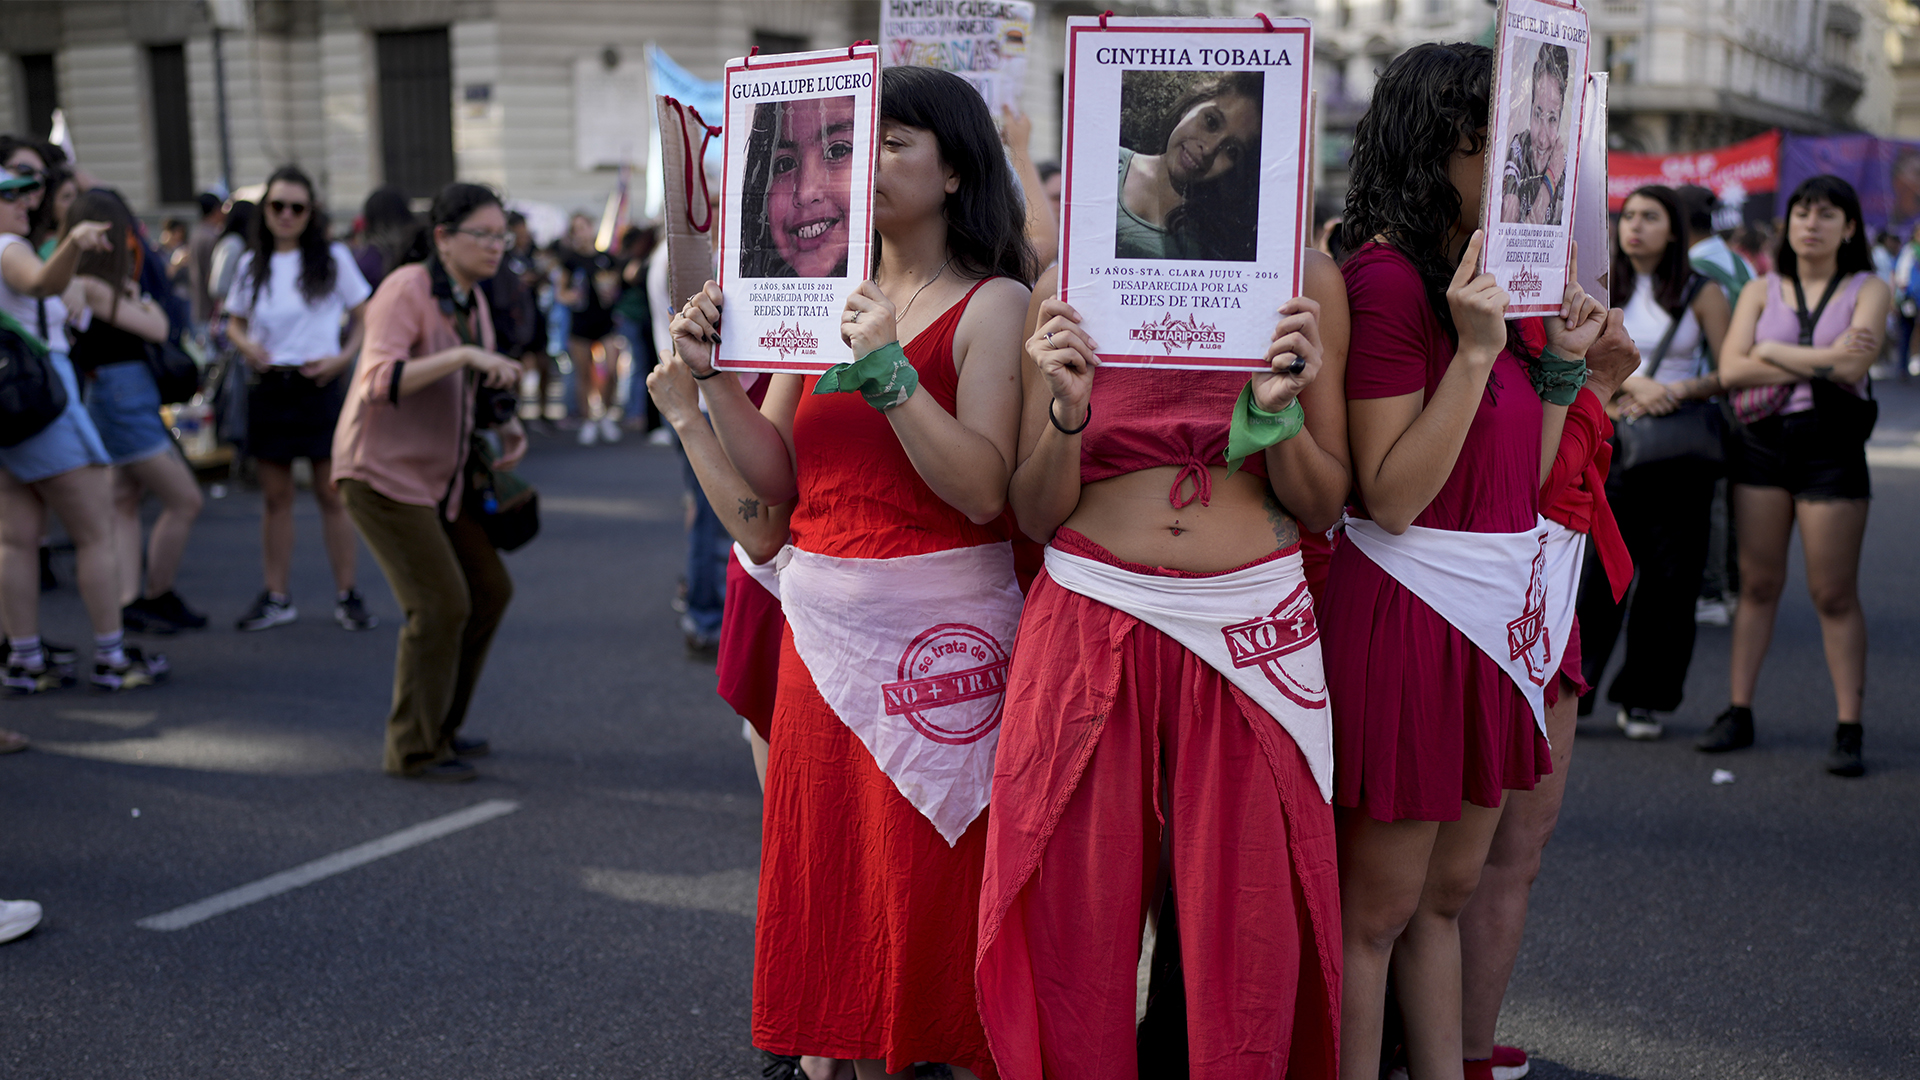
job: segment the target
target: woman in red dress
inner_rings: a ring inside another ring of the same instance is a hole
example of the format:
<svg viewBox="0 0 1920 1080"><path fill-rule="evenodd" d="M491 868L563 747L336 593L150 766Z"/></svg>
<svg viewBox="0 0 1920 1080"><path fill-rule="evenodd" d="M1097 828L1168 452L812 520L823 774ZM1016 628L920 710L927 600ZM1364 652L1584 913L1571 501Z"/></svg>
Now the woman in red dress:
<svg viewBox="0 0 1920 1080"><path fill-rule="evenodd" d="M1462 1076L1459 911L1472 894L1497 823L1503 789L1530 789L1550 769L1543 690L1554 665L1545 624L1546 539L1536 503L1570 402L1584 377L1584 353L1605 322L1604 310L1570 282L1560 317L1546 320L1546 349L1534 354L1505 319L1507 297L1490 274L1477 274L1483 239L1475 230L1484 179L1492 51L1466 44L1417 46L1388 65L1356 134L1345 227L1352 254L1343 267L1353 319L1346 388L1357 505L1332 561L1324 611L1327 680L1333 711L1344 955L1341 1072L1350 1080L1376 1077L1389 960L1405 1017L1411 1074L1424 1080Z"/></svg>
<svg viewBox="0 0 1920 1080"><path fill-rule="evenodd" d="M909 1074L915 1061L950 1062L957 1077L996 1077L975 1004L972 969L986 819L983 814L1000 706L998 693L927 707L919 694L1000 678L1020 606L1004 509L1019 425L1020 332L1033 270L1021 206L984 101L952 73L898 66L884 70L874 208L879 270L848 299L841 327L858 360L819 377L778 376L758 410L733 378L706 383L714 426L733 463L766 505L796 500L778 581L788 620L770 739L756 946L753 1043L766 1051L854 1060L860 1078ZM712 282L673 321L677 348L697 377L707 377L724 298Z"/></svg>

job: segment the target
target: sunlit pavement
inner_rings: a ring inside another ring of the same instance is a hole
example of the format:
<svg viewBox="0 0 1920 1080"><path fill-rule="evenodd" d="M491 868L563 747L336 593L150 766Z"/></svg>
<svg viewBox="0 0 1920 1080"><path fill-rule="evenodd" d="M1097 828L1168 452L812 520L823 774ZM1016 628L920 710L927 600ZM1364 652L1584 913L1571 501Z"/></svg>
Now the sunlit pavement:
<svg viewBox="0 0 1920 1080"><path fill-rule="evenodd" d="M209 631L140 641L171 655L172 684L115 698L73 691L0 703L0 725L30 734L36 748L0 760L0 896L41 900L47 921L0 951L0 1074L10 1078L403 1077L748 1077L757 1071L747 1043L759 798L738 723L711 693L712 667L686 658L669 604L682 559L679 460L637 438L592 449L540 437L524 471L543 489L544 533L507 561L518 586L468 726L494 743L476 784L436 787L389 779L378 771L397 610L374 562L362 552L361 584L383 626L359 635L337 629L311 500L300 504L294 626L242 635L231 624L258 590L257 498L245 489L208 503L179 590L215 618ZM1908 1077L1920 1075L1920 730L1911 704L1920 696L1920 390L1885 383L1863 583L1872 647L1864 781L1834 780L1819 769L1834 717L1813 615L1796 569L1757 706L1759 747L1713 760L1688 745L1724 704L1728 631L1703 628L1686 701L1659 744L1626 743L1605 713L1582 728L1560 831L1549 851L1500 1036L1535 1053L1535 1077ZM47 634L63 641L86 639L69 561L44 607ZM190 906L199 920L169 931L135 925ZM200 902L266 882L210 916Z"/></svg>

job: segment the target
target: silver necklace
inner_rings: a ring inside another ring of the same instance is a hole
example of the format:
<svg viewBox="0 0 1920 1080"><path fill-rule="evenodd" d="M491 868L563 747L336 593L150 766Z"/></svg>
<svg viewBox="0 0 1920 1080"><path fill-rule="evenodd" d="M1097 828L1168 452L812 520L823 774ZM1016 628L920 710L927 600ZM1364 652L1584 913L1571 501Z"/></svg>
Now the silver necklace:
<svg viewBox="0 0 1920 1080"><path fill-rule="evenodd" d="M897 322L904 322L907 314L920 294L922 292L942 275L947 266L952 260L951 254L932 277L917 290L901 310Z"/></svg>

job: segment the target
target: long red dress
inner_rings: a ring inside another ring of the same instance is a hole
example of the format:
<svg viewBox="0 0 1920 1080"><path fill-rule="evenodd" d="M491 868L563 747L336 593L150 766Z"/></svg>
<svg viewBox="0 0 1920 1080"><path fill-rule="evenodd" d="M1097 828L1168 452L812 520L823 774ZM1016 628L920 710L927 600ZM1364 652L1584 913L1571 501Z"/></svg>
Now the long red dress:
<svg viewBox="0 0 1920 1080"><path fill-rule="evenodd" d="M972 976L976 942L975 926L988 814L983 812L951 847L878 768L871 755L820 695L787 630L784 636L767 775L755 957L753 1045L776 1053L884 1060L890 1072L927 1060L960 1065L985 1078L997 1077L976 1010ZM1008 541L1007 519L980 527L940 499L917 474L886 418L856 394L815 395L809 377L793 424L799 493L791 524L794 545L807 552L846 559L887 559ZM958 385L951 345L971 292L903 347L925 389L947 412L954 412Z"/></svg>

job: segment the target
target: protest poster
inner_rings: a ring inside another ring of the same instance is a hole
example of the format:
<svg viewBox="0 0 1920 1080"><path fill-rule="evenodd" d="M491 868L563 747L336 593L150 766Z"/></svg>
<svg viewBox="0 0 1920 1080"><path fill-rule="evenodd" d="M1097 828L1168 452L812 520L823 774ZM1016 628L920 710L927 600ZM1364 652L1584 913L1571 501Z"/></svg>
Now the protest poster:
<svg viewBox="0 0 1920 1080"><path fill-rule="evenodd" d="M1497 16L1498 30L1482 218L1487 237L1482 265L1509 294L1508 319L1553 313L1560 309L1567 277L1578 172L1579 128L1587 84L1588 26L1586 14L1571 0L1503 0Z"/></svg>
<svg viewBox="0 0 1920 1080"><path fill-rule="evenodd" d="M1579 268L1578 280L1584 290L1606 306L1611 306L1610 294L1611 247L1608 212L1608 154L1606 145L1608 73L1597 72L1587 75L1587 88L1581 121L1578 172L1572 239L1576 243Z"/></svg>
<svg viewBox="0 0 1920 1080"><path fill-rule="evenodd" d="M879 49L863 43L846 49L735 59L727 63L724 168L718 280L727 294L716 367L734 370L816 373L855 357L840 336L840 317L847 296L868 276L879 81Z"/></svg>
<svg viewBox="0 0 1920 1080"><path fill-rule="evenodd" d="M707 147L722 133L720 127L707 125L698 110L670 96L656 95L656 130L661 133L659 160L663 194L662 208L668 264L668 295L676 307L698 291L714 276L712 226L718 218L716 192L712 189L703 163Z"/></svg>
<svg viewBox="0 0 1920 1080"><path fill-rule="evenodd" d="M880 49L885 66L920 66L953 72L979 90L997 121L1004 106L1020 111L1026 73L1026 49L1035 7L1029 0L882 0Z"/></svg>
<svg viewBox="0 0 1920 1080"><path fill-rule="evenodd" d="M1068 18L1061 296L1080 311L1107 365L1222 370L1263 369L1279 306L1299 292L1308 215L1312 38L1308 21L1292 19L1129 18L1106 16Z"/></svg>

